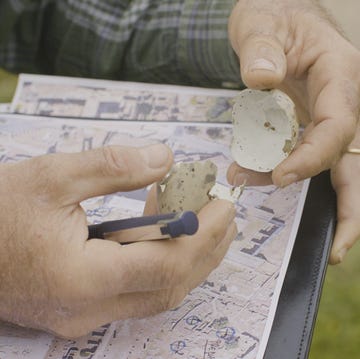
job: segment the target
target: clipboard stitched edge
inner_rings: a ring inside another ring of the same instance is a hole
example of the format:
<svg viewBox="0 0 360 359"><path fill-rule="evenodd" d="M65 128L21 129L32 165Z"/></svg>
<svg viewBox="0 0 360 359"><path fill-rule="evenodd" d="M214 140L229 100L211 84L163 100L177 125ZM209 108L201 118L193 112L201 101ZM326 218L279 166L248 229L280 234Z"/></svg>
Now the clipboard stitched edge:
<svg viewBox="0 0 360 359"><path fill-rule="evenodd" d="M327 266L328 260L336 225L336 196L331 184L329 170L313 178L310 184L305 203L303 213L291 258L280 296L272 328L265 353L264 359L304 359L308 358L315 323Z"/></svg>

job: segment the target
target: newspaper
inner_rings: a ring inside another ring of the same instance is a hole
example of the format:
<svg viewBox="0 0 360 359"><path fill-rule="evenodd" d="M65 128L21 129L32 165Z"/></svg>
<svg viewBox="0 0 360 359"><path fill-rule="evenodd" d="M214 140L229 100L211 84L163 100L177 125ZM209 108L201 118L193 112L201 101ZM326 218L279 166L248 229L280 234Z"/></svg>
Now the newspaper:
<svg viewBox="0 0 360 359"><path fill-rule="evenodd" d="M100 358L161 359L165 358L218 359L259 359L263 357L274 317L279 296L293 246L308 186L308 180L280 190L274 186L247 187L237 204L236 222L239 232L221 265L197 288L190 293L179 307L149 318L117 321L107 324L76 340L60 339L46 333L5 324L0 325L0 358L52 359L57 358ZM173 149L175 161L212 160L218 167L218 182L226 185L225 171L232 161L229 146L233 130L229 121L229 109L225 110L224 103L230 103L236 92L179 87L150 86L141 84L49 77L21 76L11 109L19 114L0 114L0 162L12 162L46 153L83 151L102 146L117 144L139 146L156 142L166 143ZM97 197L84 201L82 205L91 223L141 215L148 189ZM139 119L138 107L142 107L142 97L147 104L151 100L150 116ZM77 98L83 107L73 107L73 114L65 103L71 98ZM204 101L219 115L215 121L207 121L209 111ZM100 111L104 102L112 102L113 113ZM176 113L178 117L164 120L164 113ZM127 101L120 93L132 93ZM165 108L158 110L156 101L160 101ZM93 106L91 112L88 105L91 101ZM106 92L111 100L107 101ZM191 112L196 121L192 121Z"/></svg>

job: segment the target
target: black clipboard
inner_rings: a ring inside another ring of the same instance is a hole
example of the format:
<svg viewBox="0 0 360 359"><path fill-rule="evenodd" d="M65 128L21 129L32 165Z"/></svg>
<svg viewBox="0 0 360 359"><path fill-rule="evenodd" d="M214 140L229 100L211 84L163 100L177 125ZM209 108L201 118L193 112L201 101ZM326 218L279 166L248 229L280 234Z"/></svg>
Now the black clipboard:
<svg viewBox="0 0 360 359"><path fill-rule="evenodd" d="M264 359L304 359L308 357L320 299L336 224L336 195L331 185L329 170L311 179L301 219L292 254L280 296L272 328L264 356Z"/></svg>

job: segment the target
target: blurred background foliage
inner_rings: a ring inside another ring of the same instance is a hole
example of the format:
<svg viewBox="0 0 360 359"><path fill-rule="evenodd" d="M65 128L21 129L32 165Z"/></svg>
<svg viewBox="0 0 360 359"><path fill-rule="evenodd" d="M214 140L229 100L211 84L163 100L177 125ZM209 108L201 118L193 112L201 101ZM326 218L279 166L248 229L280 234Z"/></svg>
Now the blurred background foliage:
<svg viewBox="0 0 360 359"><path fill-rule="evenodd" d="M327 272L316 323L314 335L310 352L310 359L354 359L360 357L360 244L358 243L347 255L343 263L336 266L329 266Z"/></svg>

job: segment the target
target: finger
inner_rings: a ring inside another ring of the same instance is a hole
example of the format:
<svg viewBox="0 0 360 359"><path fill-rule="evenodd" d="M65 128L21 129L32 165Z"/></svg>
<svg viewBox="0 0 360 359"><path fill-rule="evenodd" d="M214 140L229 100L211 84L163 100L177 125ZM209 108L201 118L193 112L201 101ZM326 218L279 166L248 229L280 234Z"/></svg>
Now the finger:
<svg viewBox="0 0 360 359"><path fill-rule="evenodd" d="M312 131L307 131L304 135L301 143L289 156L273 170L273 180L276 185L283 187L297 181L314 176L322 171L327 169L333 166L345 150L355 134L357 118L353 110L349 108L347 99L340 94L339 87L330 84L323 89L319 96L315 106Z"/></svg>
<svg viewBox="0 0 360 359"><path fill-rule="evenodd" d="M77 203L87 198L120 191L127 191L143 187L160 179L169 171L172 163L172 155L170 149L162 144L158 144L139 148L119 146L104 147L89 151L70 154L58 154L51 156L44 156L33 159L31 167L42 171L38 174L51 183L52 196L56 196L57 202L62 199L62 203Z"/></svg>
<svg viewBox="0 0 360 359"><path fill-rule="evenodd" d="M359 190L360 180L360 159L356 155L346 154L337 167L336 170L332 171L332 179L337 195L337 215L338 219L336 229L334 240L330 256L330 264L336 264L342 262L347 252L355 243L360 237L360 194Z"/></svg>
<svg viewBox="0 0 360 359"><path fill-rule="evenodd" d="M227 179L230 184L234 186L248 185L249 186L264 186L272 184L271 172L259 172L248 169L241 167L234 162L229 167L227 173Z"/></svg>
<svg viewBox="0 0 360 359"><path fill-rule="evenodd" d="M65 337L76 337L84 335L94 328L113 321L135 317L139 318L151 316L164 311L174 308L180 304L188 293L204 281L213 269L217 267L220 263L237 233L236 225L233 221L228 229L224 239L211 254L191 271L183 283L170 288L153 291L145 291L133 293L126 293L98 300L92 303L88 303L81 307L76 312L71 314L71 318L67 317L63 320L51 321L52 330L58 335Z"/></svg>
<svg viewBox="0 0 360 359"><path fill-rule="evenodd" d="M155 215L159 213L157 199L157 186L155 185L153 185L148 193L144 209L143 214L146 216L151 215Z"/></svg>
<svg viewBox="0 0 360 359"><path fill-rule="evenodd" d="M360 104L359 89L356 85L357 73L353 73L353 67L336 56L331 56L325 52L309 70L308 81L308 91L309 107L313 128L305 134L303 144L286 160L280 164L274 172L273 179L277 185L285 185L297 180L310 177L332 166L339 158L345 150L355 134L355 129L359 114ZM287 174L291 175L283 179Z"/></svg>
<svg viewBox="0 0 360 359"><path fill-rule="evenodd" d="M74 265L77 269L72 269L70 273L62 273L64 279L60 286L70 288L65 292L76 297L93 298L109 297L124 292L132 292L154 290L167 288L183 282L192 270L202 259L214 251L218 244L223 240L229 225L233 221L235 214L234 206L229 201L217 200L211 202L199 212L199 230L195 235L182 237L175 239L136 243L122 246L114 242L94 239L86 242L83 253L77 255L78 261ZM69 290L73 286L77 288L76 292Z"/></svg>
<svg viewBox="0 0 360 359"><path fill-rule="evenodd" d="M333 246L332 247L329 261L331 265L332 264L337 264L341 263L344 259L347 253L352 247L360 238L360 218L359 213L360 209L356 208L357 213L350 216L346 218L339 218L337 223Z"/></svg>
<svg viewBox="0 0 360 359"><path fill-rule="evenodd" d="M264 89L273 88L282 82L286 74L287 68L286 57L284 51L287 31L284 25L284 21L280 13L276 13L276 6L272 4L270 8L265 4L259 8L247 1L242 1L237 3L232 13L229 24L229 34L232 41L232 45L240 60L242 81L250 88Z"/></svg>
<svg viewBox="0 0 360 359"><path fill-rule="evenodd" d="M199 264L197 268L193 271L191 276L189 278L189 283L187 284L189 291L195 288L206 279L213 270L219 266L228 251L231 244L237 235L238 234L238 230L235 222L233 220L230 224L223 240L219 244L214 252L209 255L203 263Z"/></svg>

